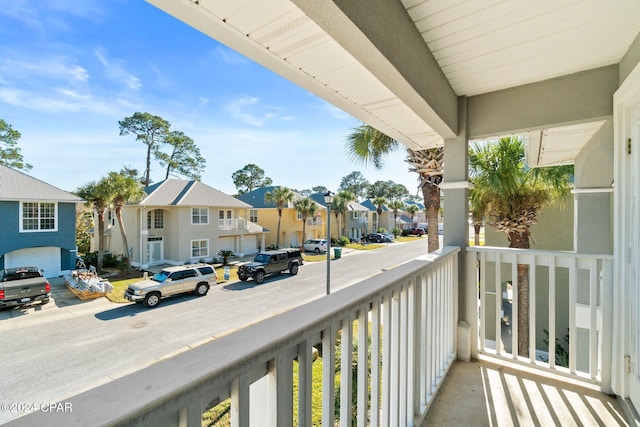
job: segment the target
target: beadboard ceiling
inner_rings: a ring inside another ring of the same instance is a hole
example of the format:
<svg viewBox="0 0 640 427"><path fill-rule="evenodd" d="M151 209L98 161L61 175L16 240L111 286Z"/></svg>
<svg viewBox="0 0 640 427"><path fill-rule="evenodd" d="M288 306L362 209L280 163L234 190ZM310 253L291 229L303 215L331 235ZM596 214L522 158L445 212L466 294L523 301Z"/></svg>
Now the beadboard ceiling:
<svg viewBox="0 0 640 427"><path fill-rule="evenodd" d="M402 5L440 68L456 96L474 96L618 63L640 30L640 0L399 0ZM387 70L378 70L375 62L359 57L357 49L345 47L348 43L336 36L341 30L332 28L331 22L317 22L302 10L337 10L335 4L330 0L146 0L172 15L289 79L356 117L372 125L413 149L423 149L442 145L445 127L430 118L430 113L410 96L401 97L399 88L390 86ZM530 141L538 141L542 145L530 151L545 153L539 163L563 164L571 161L599 125L589 123L560 129L543 129L529 136ZM562 144L562 149L554 150L544 145ZM554 151L561 152L562 159L553 155Z"/></svg>

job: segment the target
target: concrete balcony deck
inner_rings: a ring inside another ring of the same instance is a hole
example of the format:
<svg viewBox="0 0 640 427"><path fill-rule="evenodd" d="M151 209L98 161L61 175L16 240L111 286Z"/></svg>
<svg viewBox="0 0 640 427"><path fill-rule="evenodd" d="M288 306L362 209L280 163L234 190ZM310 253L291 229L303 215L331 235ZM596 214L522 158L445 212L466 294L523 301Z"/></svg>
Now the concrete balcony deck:
<svg viewBox="0 0 640 427"><path fill-rule="evenodd" d="M473 362L454 362L428 412L423 426L552 426L628 426L624 413L616 398L602 393L594 386L554 375L529 370L500 361L496 363L484 359Z"/></svg>

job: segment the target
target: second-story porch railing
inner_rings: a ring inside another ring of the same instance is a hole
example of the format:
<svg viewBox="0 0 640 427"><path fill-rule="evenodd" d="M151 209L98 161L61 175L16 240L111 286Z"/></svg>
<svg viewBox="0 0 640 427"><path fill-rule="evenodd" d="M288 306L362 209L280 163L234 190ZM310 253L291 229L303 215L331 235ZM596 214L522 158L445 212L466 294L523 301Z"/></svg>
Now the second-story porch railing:
<svg viewBox="0 0 640 427"><path fill-rule="evenodd" d="M605 391L609 390L610 376L609 370L612 327L613 256L581 254L571 252L528 250L487 247L468 247L467 252L467 285L473 288L466 295L476 294L478 302L477 347L479 352L548 370L598 384ZM527 283L518 281L519 265L527 271L529 303L528 336L529 345L526 357L518 356L518 287Z"/></svg>
<svg viewBox="0 0 640 427"><path fill-rule="evenodd" d="M15 420L15 425L82 426L91 425L201 426L203 413L222 402L228 402L231 426L293 426L295 417L297 426L309 426L320 417L324 426L351 426L353 421L359 426L405 426L420 425L436 393L456 356L457 292L459 247L445 247L440 251L409 262L301 306L224 336L141 370L68 399L66 403L73 406L73 412L51 413L37 412ZM321 388L321 410L311 403L317 387ZM321 380L314 380L317 367L321 372ZM314 348L319 349L320 357L314 361Z"/></svg>
<svg viewBox="0 0 640 427"><path fill-rule="evenodd" d="M247 228L247 222L245 218L234 218L230 219L218 219L218 229L228 231L232 231L232 230L236 231Z"/></svg>

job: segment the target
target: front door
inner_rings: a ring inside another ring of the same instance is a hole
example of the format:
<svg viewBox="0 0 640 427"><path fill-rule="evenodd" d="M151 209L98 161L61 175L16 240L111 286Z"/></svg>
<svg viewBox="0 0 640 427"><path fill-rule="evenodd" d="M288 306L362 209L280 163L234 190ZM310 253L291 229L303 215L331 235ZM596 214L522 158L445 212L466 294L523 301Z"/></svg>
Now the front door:
<svg viewBox="0 0 640 427"><path fill-rule="evenodd" d="M147 243L147 265L157 265L162 263L164 259L163 246L163 237L149 237Z"/></svg>

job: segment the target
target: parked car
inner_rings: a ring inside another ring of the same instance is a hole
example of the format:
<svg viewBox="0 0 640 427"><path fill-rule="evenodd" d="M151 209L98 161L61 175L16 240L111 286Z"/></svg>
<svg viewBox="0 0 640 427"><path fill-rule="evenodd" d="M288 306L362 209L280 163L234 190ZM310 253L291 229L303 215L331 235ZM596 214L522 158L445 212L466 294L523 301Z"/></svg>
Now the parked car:
<svg viewBox="0 0 640 427"><path fill-rule="evenodd" d="M402 231L402 235L404 236L408 236L412 235L417 236L422 236L425 234L425 230L421 228L414 228L410 229L405 229Z"/></svg>
<svg viewBox="0 0 640 427"><path fill-rule="evenodd" d="M381 233L371 233L366 236L366 240L369 242L381 243L385 241L385 236Z"/></svg>
<svg viewBox="0 0 640 427"><path fill-rule="evenodd" d="M288 270L291 275L297 275L299 266L303 264L302 253L297 249L282 249L263 252L258 253L252 262L240 265L238 268L238 276L241 281L247 281L251 276L257 284L263 283L266 275L278 273Z"/></svg>
<svg viewBox="0 0 640 427"><path fill-rule="evenodd" d="M208 292L210 286L217 284L217 276L213 267L208 264L201 263L196 264L177 266L165 268L153 275L151 279L140 281L130 285L125 292L124 297L130 301L137 302L143 302L147 308L152 308L157 306L160 302L161 298L184 293L193 292L199 296L205 296Z"/></svg>
<svg viewBox="0 0 640 427"><path fill-rule="evenodd" d="M47 279L43 275L41 270L34 266L0 269L0 307L21 306L32 304L38 302L42 304L47 304L50 300L50 285Z"/></svg>
<svg viewBox="0 0 640 427"><path fill-rule="evenodd" d="M383 233L383 242L394 242L395 240L395 236L391 233Z"/></svg>
<svg viewBox="0 0 640 427"><path fill-rule="evenodd" d="M314 252L318 254L322 253L326 253L327 249L327 239L311 239L306 241L305 241L303 245L304 251Z"/></svg>

